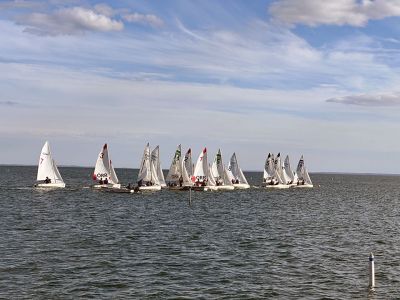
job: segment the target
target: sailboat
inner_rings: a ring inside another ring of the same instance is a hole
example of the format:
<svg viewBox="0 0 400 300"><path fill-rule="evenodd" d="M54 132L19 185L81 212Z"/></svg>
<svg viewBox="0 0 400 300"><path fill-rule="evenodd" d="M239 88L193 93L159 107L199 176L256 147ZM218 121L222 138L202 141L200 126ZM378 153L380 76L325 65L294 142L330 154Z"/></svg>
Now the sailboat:
<svg viewBox="0 0 400 300"><path fill-rule="evenodd" d="M280 176L279 172L277 170L276 166L279 162L280 165L280 154L278 157L278 161L276 161L273 154L269 153L266 160L264 168L264 172L262 186L266 188L277 188L279 189L284 188L288 188L289 186L285 184Z"/></svg>
<svg viewBox="0 0 400 300"><path fill-rule="evenodd" d="M187 170L185 166L185 162L182 158L181 151L181 145L178 145L177 149L172 160L171 164L166 180L167 188L173 190L188 190L193 184L188 174ZM190 154L190 148L188 152Z"/></svg>
<svg viewBox="0 0 400 300"><path fill-rule="evenodd" d="M139 191L156 191L161 190L161 187L159 179L157 175L157 171L151 158L150 147L148 142L144 150L141 162L140 170L139 171L137 180L138 184Z"/></svg>
<svg viewBox="0 0 400 300"><path fill-rule="evenodd" d="M291 168L289 157L288 155L287 155L284 162L284 176L287 183L287 184L292 185L293 185L295 181L294 180L294 174Z"/></svg>
<svg viewBox="0 0 400 300"><path fill-rule="evenodd" d="M279 181L278 185L273 186L276 188L289 188L290 186L288 183L284 174L285 173L284 169L282 165L280 153L279 152L277 156L275 159L274 164L277 177L278 181Z"/></svg>
<svg viewBox="0 0 400 300"><path fill-rule="evenodd" d="M159 155L159 146L157 146L151 153L151 160L156 170L156 173L160 183L160 185L162 188L166 187L166 183L165 181L163 172L161 166Z"/></svg>
<svg viewBox="0 0 400 300"><path fill-rule="evenodd" d="M106 142L102 148L98 156L96 163L94 172L92 176L93 180L98 181L98 184L94 185L93 188L121 188L121 184L120 184L114 168L112 162L109 158L108 147Z"/></svg>
<svg viewBox="0 0 400 300"><path fill-rule="evenodd" d="M207 150L205 147L201 152L197 160L191 179L193 183L193 190L206 191L209 189L207 186L209 174L210 172L207 160Z"/></svg>
<svg viewBox="0 0 400 300"><path fill-rule="evenodd" d="M211 176L214 180L216 184L216 190L231 190L235 189L229 177L223 164L221 150L219 149L214 159L213 163L211 167Z"/></svg>
<svg viewBox="0 0 400 300"><path fill-rule="evenodd" d="M313 186L312 182L309 175L304 163L304 160L303 155L302 155L299 161L296 171L297 179L293 187L298 188L312 188Z"/></svg>
<svg viewBox="0 0 400 300"><path fill-rule="evenodd" d="M233 153L229 162L227 172L229 178L231 182L232 182L235 189L246 189L250 188L250 186L247 181L240 167L239 166L235 153Z"/></svg>
<svg viewBox="0 0 400 300"><path fill-rule="evenodd" d="M48 141L46 141L41 151L38 166L37 181L41 182L35 185L36 187L55 188L64 188L65 184L54 160L52 157L50 147Z"/></svg>

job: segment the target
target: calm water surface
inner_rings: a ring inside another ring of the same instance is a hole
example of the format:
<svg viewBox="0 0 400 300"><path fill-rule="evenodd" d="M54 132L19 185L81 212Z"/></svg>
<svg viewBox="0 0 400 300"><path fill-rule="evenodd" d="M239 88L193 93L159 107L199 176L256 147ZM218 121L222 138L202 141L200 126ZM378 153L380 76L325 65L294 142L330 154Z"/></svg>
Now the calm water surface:
<svg viewBox="0 0 400 300"><path fill-rule="evenodd" d="M189 193L164 191L152 194L118 194L95 191L82 187L91 185L90 176L91 168L59 168L69 188L61 190L44 191L31 188L36 175L36 167L14 167L2 166L0 172L0 299L76 299L81 298L104 299L386 299L400 298L400 176L337 175L315 174L311 176L316 188L307 190L268 191L260 189L230 192L192 193L192 201L189 205ZM376 293L368 296L368 256L370 251L374 251L376 263ZM122 182L134 181L138 171L118 168L117 172ZM245 173L253 185L258 183L262 173Z"/></svg>

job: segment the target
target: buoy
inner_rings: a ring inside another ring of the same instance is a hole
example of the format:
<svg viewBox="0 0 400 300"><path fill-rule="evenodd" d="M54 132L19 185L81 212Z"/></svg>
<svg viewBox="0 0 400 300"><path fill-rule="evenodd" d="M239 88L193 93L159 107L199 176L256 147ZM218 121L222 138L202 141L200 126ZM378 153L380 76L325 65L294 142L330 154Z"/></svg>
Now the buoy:
<svg viewBox="0 0 400 300"><path fill-rule="evenodd" d="M372 252L371 251L369 258L369 289L370 291L374 291L375 285L375 278L374 261L374 256Z"/></svg>

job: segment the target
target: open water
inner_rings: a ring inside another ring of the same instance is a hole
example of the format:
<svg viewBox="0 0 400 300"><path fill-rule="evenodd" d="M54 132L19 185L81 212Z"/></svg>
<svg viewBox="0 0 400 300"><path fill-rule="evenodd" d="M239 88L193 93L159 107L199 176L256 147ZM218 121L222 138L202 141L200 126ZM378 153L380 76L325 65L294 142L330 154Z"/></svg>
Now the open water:
<svg viewBox="0 0 400 300"><path fill-rule="evenodd" d="M91 185L89 168L59 168L69 188L59 190L45 191L32 189L37 168L2 166L0 170L0 299L299 299L387 299L400 298L400 176L390 176L311 174L315 189L274 191L258 189L229 192L193 192L191 204L188 192L163 191L152 194L119 194L96 191L82 187ZM375 253L376 291L373 295L368 293L368 256L371 251ZM137 171L126 169L116 169L122 182L134 181ZM252 184L260 182L261 173L245 173Z"/></svg>

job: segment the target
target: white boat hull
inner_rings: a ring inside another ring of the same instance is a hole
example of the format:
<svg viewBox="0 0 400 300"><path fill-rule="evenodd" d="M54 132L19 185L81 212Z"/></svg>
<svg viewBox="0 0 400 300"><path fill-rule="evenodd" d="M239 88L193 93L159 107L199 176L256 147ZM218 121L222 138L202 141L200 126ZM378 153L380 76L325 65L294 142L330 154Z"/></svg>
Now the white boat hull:
<svg viewBox="0 0 400 300"><path fill-rule="evenodd" d="M161 186L159 185L155 185L151 186L141 186L139 187L139 191L159 191L161 190Z"/></svg>
<svg viewBox="0 0 400 300"><path fill-rule="evenodd" d="M267 185L263 186L263 188L268 189L289 189L290 187L290 185L287 185L279 184L277 185Z"/></svg>
<svg viewBox="0 0 400 300"><path fill-rule="evenodd" d="M65 183L39 183L41 184L36 184L35 187L44 188L65 188Z"/></svg>
<svg viewBox="0 0 400 300"><path fill-rule="evenodd" d="M248 184L233 184L233 187L236 189L249 189L250 187L250 185Z"/></svg>
<svg viewBox="0 0 400 300"><path fill-rule="evenodd" d="M121 188L121 184L99 184L91 186L96 189L102 188L115 189L119 189Z"/></svg>
<svg viewBox="0 0 400 300"><path fill-rule="evenodd" d="M233 190L235 189L233 185L222 185L218 186L210 187L210 190L225 191ZM211 189L211 188L215 188L216 189Z"/></svg>

